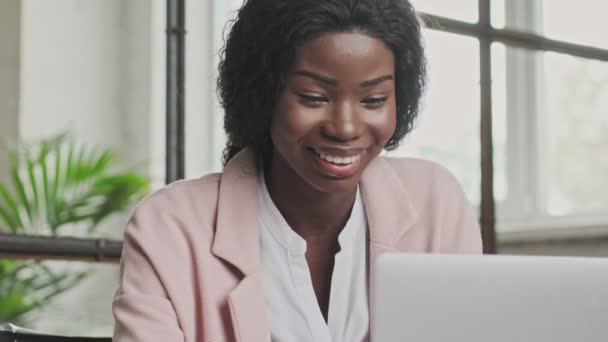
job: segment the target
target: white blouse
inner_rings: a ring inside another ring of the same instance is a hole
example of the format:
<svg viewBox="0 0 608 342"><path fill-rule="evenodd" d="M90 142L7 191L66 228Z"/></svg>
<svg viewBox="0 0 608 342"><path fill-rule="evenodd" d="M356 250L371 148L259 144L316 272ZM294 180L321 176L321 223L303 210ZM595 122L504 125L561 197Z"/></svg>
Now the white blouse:
<svg viewBox="0 0 608 342"><path fill-rule="evenodd" d="M367 222L361 196L358 190L351 214L339 238L340 251L336 254L332 279L327 324L318 305L305 255L306 249L306 241L291 229L271 199L262 174L260 173L260 192L261 233L260 237L262 266L264 274L264 293L269 315L272 342L352 342L369 341L368 265L367 246Z"/></svg>

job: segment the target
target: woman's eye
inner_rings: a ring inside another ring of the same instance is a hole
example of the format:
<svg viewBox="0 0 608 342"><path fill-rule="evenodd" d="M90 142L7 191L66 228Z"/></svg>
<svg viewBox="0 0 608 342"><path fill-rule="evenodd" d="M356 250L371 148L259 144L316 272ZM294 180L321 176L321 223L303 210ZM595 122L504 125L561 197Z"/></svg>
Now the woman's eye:
<svg viewBox="0 0 608 342"><path fill-rule="evenodd" d="M298 94L301 99L307 104L314 105L321 105L328 102L328 100L326 97L314 95L302 94Z"/></svg>
<svg viewBox="0 0 608 342"><path fill-rule="evenodd" d="M362 103L365 105L374 107L375 106L379 106L383 104L387 101L387 97L371 97L363 100Z"/></svg>

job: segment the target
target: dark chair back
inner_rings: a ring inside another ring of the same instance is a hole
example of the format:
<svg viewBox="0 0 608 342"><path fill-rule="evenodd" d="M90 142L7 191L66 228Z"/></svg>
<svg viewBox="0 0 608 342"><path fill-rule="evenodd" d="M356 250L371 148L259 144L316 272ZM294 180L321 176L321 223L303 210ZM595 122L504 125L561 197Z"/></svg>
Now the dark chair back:
<svg viewBox="0 0 608 342"><path fill-rule="evenodd" d="M21 328L8 323L0 323L0 342L111 342L113 338L76 337L74 336L63 336L43 334L33 331Z"/></svg>

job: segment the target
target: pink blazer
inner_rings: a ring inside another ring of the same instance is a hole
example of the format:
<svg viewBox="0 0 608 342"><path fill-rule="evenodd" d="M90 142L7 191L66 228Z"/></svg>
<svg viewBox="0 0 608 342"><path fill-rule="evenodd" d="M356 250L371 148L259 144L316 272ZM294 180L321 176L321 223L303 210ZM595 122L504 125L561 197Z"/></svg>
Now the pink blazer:
<svg viewBox="0 0 608 342"><path fill-rule="evenodd" d="M271 342L264 298L259 256L258 182L253 152L246 148L230 161L222 174L212 174L199 179L177 182L151 195L138 206L126 228L119 284L113 304L115 322L114 341L121 342L183 341L194 342ZM373 275L374 258L385 252L444 253L481 253L481 238L477 222L459 184L449 172L433 163L414 159L397 159L378 157L365 170L360 184L369 227L371 271Z"/></svg>

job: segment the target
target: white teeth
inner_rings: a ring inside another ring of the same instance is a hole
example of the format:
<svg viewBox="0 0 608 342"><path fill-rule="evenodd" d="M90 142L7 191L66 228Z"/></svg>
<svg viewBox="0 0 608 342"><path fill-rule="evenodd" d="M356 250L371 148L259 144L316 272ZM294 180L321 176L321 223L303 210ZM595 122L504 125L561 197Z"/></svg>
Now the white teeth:
<svg viewBox="0 0 608 342"><path fill-rule="evenodd" d="M318 151L317 155L318 154L320 158L331 163L343 165L346 165L351 164L356 161L360 158L360 155L353 156L349 157L346 157L332 156L324 152Z"/></svg>

